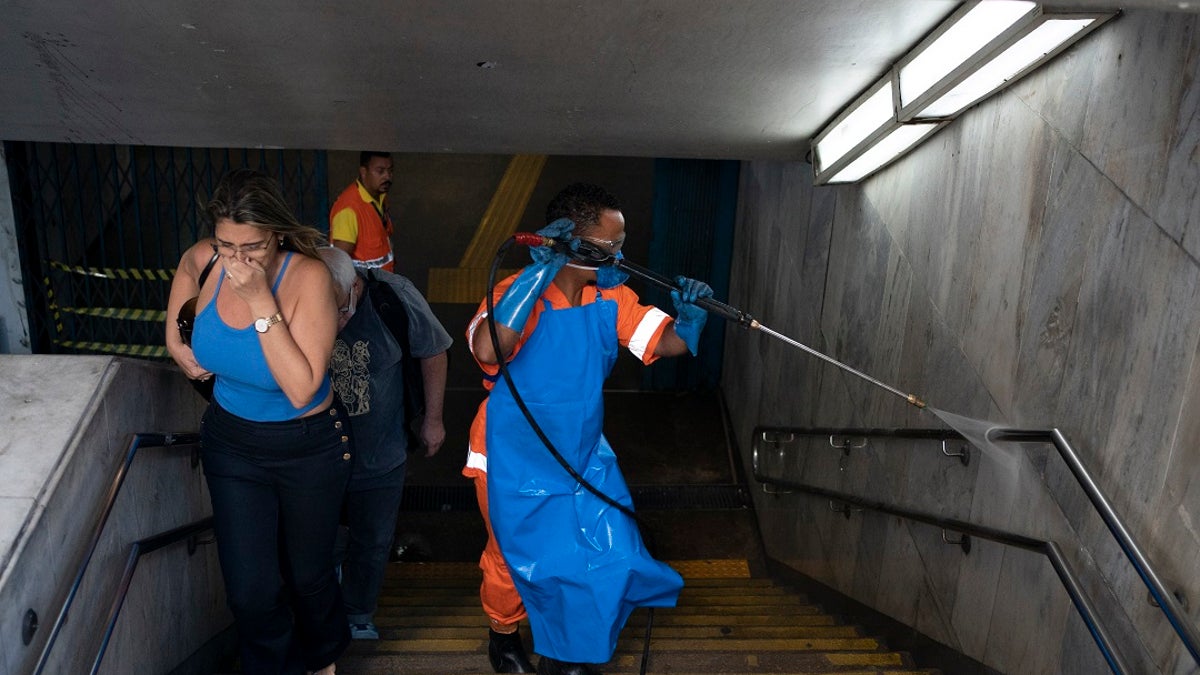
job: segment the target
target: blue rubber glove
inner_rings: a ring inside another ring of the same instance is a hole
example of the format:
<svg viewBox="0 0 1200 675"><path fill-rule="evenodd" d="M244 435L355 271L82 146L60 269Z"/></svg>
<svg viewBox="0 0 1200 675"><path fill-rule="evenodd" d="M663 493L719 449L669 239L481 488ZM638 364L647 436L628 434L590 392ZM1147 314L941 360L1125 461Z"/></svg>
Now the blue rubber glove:
<svg viewBox="0 0 1200 675"><path fill-rule="evenodd" d="M567 235L573 231L576 223L565 217L554 221L536 232L539 236L556 239L565 239ZM535 263L543 264L551 262L561 256L563 265L567 260L566 255L545 246L530 248L530 254ZM579 239L571 236L568 243L572 251L578 249Z"/></svg>
<svg viewBox="0 0 1200 675"><path fill-rule="evenodd" d="M520 333L538 299L568 260L568 255L545 246L531 248L530 253L534 260L533 264L526 266L494 306L496 322ZM562 217L536 232L543 237L562 239L574 229L574 222ZM578 238L571 238L572 249L578 246Z"/></svg>
<svg viewBox="0 0 1200 675"><path fill-rule="evenodd" d="M698 342L707 318L707 311L693 303L698 299L711 297L713 292L710 286L703 282L678 275L675 280L680 290L671 290L671 297L677 313L674 326L676 334L683 340L692 354L696 355L698 351Z"/></svg>

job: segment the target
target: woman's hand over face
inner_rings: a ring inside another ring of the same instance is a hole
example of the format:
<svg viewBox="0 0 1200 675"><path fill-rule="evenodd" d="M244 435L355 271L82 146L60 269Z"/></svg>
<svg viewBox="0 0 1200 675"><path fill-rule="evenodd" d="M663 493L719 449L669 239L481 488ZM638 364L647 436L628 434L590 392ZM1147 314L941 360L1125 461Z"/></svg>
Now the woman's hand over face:
<svg viewBox="0 0 1200 675"><path fill-rule="evenodd" d="M226 274L226 283L231 287L233 291L253 308L258 303L266 302L274 303L266 270L258 260L233 256L223 261Z"/></svg>

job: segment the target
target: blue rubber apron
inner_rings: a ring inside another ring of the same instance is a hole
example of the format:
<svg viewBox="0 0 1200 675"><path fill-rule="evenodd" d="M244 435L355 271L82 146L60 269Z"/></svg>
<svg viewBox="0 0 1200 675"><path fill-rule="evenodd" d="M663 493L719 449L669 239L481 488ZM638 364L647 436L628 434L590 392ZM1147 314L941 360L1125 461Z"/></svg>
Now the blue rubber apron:
<svg viewBox="0 0 1200 675"><path fill-rule="evenodd" d="M618 634L633 609L640 606L674 606L684 581L673 569L651 557L644 547L635 521L580 486L550 454L517 407L505 382L497 382L489 396L487 414L488 495L491 526L530 619L537 653L567 662L606 663L615 651ZM632 509L632 500L612 450L602 433L603 415L602 386L617 356L617 303L598 297L596 302L571 309L551 310L548 300L534 332L507 369L535 420L569 464L590 483L617 502Z"/></svg>

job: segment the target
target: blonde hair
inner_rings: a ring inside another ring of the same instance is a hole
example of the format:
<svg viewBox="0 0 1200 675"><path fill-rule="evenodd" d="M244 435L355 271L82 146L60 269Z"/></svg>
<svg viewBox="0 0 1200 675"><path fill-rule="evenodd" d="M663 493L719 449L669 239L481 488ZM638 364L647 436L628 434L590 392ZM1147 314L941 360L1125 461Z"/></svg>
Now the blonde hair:
<svg viewBox="0 0 1200 675"><path fill-rule="evenodd" d="M244 168L230 171L222 177L214 189L205 209L212 225L223 219L255 227L279 235L281 248L295 251L309 257L320 259L317 249L328 244L326 236L317 229L300 223L289 208L277 182L262 172Z"/></svg>

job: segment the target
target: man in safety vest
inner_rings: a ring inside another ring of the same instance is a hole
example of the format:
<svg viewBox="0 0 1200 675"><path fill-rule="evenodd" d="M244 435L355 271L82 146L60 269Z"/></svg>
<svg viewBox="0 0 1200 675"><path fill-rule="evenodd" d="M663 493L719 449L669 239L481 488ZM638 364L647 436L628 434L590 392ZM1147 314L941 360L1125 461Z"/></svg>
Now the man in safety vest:
<svg viewBox="0 0 1200 675"><path fill-rule="evenodd" d="M393 224L387 209L386 196L392 185L393 165L390 153L363 150L360 154L358 180L343 190L333 204L330 214L330 239L332 244L350 254L355 266L361 269L382 269L389 272L394 272L394 257L390 238L393 232Z"/></svg>
<svg viewBox="0 0 1200 675"><path fill-rule="evenodd" d="M713 293L705 283L680 277L672 297L677 317L641 303L634 291L623 284L627 274L612 263L624 241L625 220L614 197L596 185L574 184L561 191L547 206L547 226L538 233L559 243L530 249L535 262L492 288L499 351L492 343L485 302L468 327L468 345L485 374L484 386L490 391L472 424L465 476L473 478L489 538L479 564L483 572L481 602L491 621L489 656L495 672L534 672L517 631L518 622L528 617L542 675L590 675L597 672L592 665L610 661L620 631L634 607L673 606L684 582L674 569L648 555L631 514L632 500L609 443L603 436L603 384L622 345L646 365L661 357L695 353L707 313L694 302ZM568 473L538 437L522 408L526 408L574 474ZM603 254L604 264L567 256L582 243ZM525 406L521 406L498 369L501 359ZM612 504L580 486L581 477L610 499Z"/></svg>

